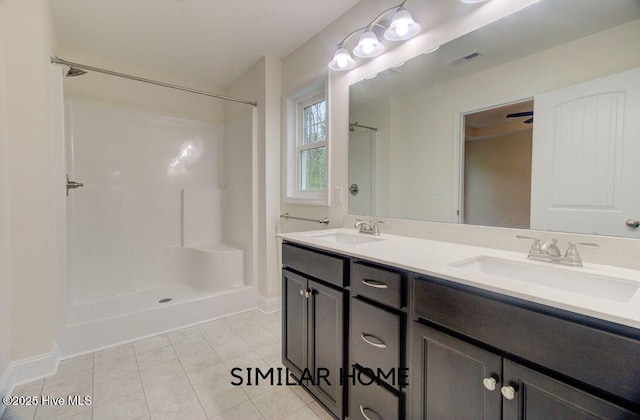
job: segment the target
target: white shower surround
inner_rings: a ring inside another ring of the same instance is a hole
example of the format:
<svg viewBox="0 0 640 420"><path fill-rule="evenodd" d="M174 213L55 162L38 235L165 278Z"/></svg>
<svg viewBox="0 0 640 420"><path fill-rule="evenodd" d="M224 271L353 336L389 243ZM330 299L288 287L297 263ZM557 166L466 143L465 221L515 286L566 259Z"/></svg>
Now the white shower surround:
<svg viewBox="0 0 640 420"><path fill-rule="evenodd" d="M85 352L160 332L250 309L256 306L256 293L246 269L248 256L245 250L252 239L229 235L242 249L225 242L224 215L234 212L224 206L228 193L224 176L225 136L241 135L252 130L225 129L225 125L186 120L71 99L66 101L66 151L67 171L72 179L85 183L85 187L70 191L67 201L67 317L57 339L60 356ZM251 124L251 118L233 124ZM164 298L171 298L171 302L159 303ZM226 139L235 143L242 140Z"/></svg>

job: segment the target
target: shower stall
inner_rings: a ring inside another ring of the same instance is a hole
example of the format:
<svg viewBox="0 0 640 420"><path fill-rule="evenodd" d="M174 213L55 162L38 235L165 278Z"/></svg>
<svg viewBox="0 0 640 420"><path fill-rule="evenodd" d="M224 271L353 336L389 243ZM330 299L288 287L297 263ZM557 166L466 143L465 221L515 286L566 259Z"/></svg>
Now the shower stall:
<svg viewBox="0 0 640 420"><path fill-rule="evenodd" d="M73 97L64 97L65 170L67 175L67 196L65 200L66 245L65 308L57 342L61 356L84 352L256 307L256 291L252 283L253 273L254 214L252 154L255 140L254 129L255 111L252 107L223 123L197 121Z"/></svg>

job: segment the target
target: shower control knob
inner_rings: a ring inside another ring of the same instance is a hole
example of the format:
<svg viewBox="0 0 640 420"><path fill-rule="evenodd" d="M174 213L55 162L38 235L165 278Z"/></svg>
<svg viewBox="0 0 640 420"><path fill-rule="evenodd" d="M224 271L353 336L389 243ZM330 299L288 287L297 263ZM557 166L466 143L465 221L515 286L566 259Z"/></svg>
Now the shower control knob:
<svg viewBox="0 0 640 420"><path fill-rule="evenodd" d="M635 228L633 229L640 227L640 221L631 219L628 219L625 223L625 225L631 228Z"/></svg>
<svg viewBox="0 0 640 420"><path fill-rule="evenodd" d="M69 191L70 189L74 189L82 187L84 187L84 184L80 182L72 181L69 179L69 175L67 173L66 178L66 193L67 197L69 195Z"/></svg>

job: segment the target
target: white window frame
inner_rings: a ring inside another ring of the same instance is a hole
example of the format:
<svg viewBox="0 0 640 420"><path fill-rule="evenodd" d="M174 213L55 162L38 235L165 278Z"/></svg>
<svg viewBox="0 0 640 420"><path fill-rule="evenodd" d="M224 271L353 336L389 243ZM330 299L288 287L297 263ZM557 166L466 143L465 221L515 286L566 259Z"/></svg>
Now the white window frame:
<svg viewBox="0 0 640 420"><path fill-rule="evenodd" d="M285 101L285 145L283 162L285 162L284 173L284 203L289 204L322 205L326 206L330 205L329 200L329 133L329 110L326 89L326 84L322 82L310 86L305 89L287 97ZM301 170L300 153L305 150L317 148L325 146L325 190L300 190L299 185ZM325 119L327 138L324 142L316 142L305 145L301 144L302 134L302 114L304 108L321 100L325 100L326 108Z"/></svg>

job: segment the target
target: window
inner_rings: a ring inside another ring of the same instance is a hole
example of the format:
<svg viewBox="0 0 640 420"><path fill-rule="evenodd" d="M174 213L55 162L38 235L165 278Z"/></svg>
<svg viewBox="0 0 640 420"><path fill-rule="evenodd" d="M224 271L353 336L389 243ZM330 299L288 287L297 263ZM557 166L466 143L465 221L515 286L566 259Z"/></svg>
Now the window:
<svg viewBox="0 0 640 420"><path fill-rule="evenodd" d="M309 100L301 103L299 103L298 118L300 131L297 136L296 157L297 161L299 186L298 187L300 191L317 191L326 189L326 138L327 134L326 129L326 103L323 95L319 95Z"/></svg>
<svg viewBox="0 0 640 420"><path fill-rule="evenodd" d="M327 110L324 85L323 86L287 99L287 138L286 159L287 165L285 173L286 192L285 201L290 203L328 205L327 194L328 187L327 172L328 149L327 142Z"/></svg>

